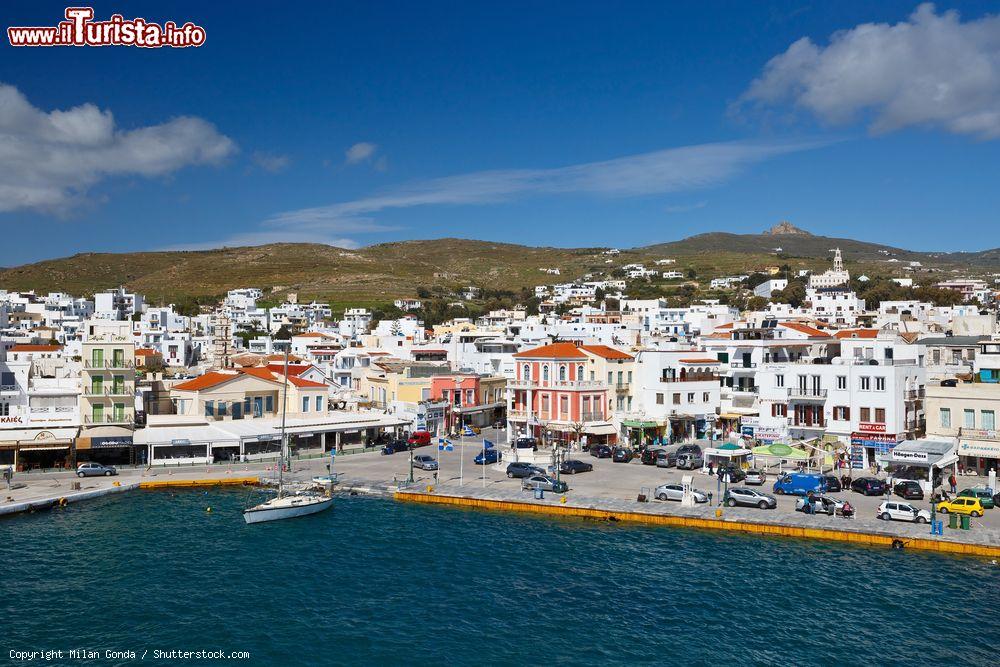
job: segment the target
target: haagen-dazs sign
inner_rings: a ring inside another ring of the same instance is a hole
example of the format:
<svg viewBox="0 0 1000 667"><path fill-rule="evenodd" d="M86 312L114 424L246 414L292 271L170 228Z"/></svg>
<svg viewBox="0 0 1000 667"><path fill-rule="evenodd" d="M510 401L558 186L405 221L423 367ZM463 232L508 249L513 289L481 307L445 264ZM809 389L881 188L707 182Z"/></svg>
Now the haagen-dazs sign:
<svg viewBox="0 0 1000 667"><path fill-rule="evenodd" d="M927 462L928 458L928 454L926 452L901 450L897 448L891 452L891 457L893 461L910 462Z"/></svg>
<svg viewBox="0 0 1000 667"><path fill-rule="evenodd" d="M0 423L13 423L22 424L23 422L21 416L4 416L0 418Z"/></svg>

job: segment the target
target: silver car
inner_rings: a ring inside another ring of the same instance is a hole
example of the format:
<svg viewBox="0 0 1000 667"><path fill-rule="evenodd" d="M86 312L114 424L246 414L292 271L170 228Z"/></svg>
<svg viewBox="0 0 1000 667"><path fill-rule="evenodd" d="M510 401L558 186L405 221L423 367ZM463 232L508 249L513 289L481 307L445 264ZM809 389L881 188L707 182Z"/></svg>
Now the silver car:
<svg viewBox="0 0 1000 667"><path fill-rule="evenodd" d="M725 497L725 504L730 507L739 505L743 506L756 507L760 509L774 509L777 503L775 497L756 490L744 487L738 487L729 489Z"/></svg>
<svg viewBox="0 0 1000 667"><path fill-rule="evenodd" d="M744 482L747 485L762 485L766 483L766 473L757 469L750 469L746 471L746 476Z"/></svg>
<svg viewBox="0 0 1000 667"><path fill-rule="evenodd" d="M665 468L676 466L677 461L677 456L676 451L659 450L656 456L656 467Z"/></svg>
<svg viewBox="0 0 1000 667"><path fill-rule="evenodd" d="M418 468L431 471L438 470L438 463L434 457L427 455L418 455L413 457L413 465Z"/></svg>
<svg viewBox="0 0 1000 667"><path fill-rule="evenodd" d="M80 478L92 476L112 476L117 475L117 471L114 467L94 462L79 464L76 474Z"/></svg>
<svg viewBox="0 0 1000 667"><path fill-rule="evenodd" d="M681 501L683 497L683 485L674 483L666 483L655 488L654 495L655 498L662 501ZM692 494L696 503L703 503L708 502L708 496L703 492L696 489L692 489Z"/></svg>
<svg viewBox="0 0 1000 667"><path fill-rule="evenodd" d="M812 502L814 506L814 513L823 513L834 516L844 508L844 501L828 496L819 496L813 495ZM795 511L804 511L807 500L807 497L801 497L796 500Z"/></svg>
<svg viewBox="0 0 1000 667"><path fill-rule="evenodd" d="M560 492L565 491L567 487L565 482L558 481L553 477L544 474L540 475L532 475L522 479L522 489L540 489L545 491Z"/></svg>
<svg viewBox="0 0 1000 667"><path fill-rule="evenodd" d="M683 453L676 456L676 467L679 469L688 470L692 470L704 467L704 460L702 454L688 453Z"/></svg>

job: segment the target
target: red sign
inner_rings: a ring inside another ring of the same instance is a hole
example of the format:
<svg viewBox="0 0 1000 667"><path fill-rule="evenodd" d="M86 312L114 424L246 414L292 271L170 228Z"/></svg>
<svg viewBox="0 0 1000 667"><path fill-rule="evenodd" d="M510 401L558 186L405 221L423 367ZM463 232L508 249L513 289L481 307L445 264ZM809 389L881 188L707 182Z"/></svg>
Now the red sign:
<svg viewBox="0 0 1000 667"><path fill-rule="evenodd" d="M23 423L21 417L17 416L7 416L3 417L0 417L0 423Z"/></svg>
<svg viewBox="0 0 1000 667"><path fill-rule="evenodd" d="M883 423L859 422L859 431L873 433L886 433L886 425Z"/></svg>

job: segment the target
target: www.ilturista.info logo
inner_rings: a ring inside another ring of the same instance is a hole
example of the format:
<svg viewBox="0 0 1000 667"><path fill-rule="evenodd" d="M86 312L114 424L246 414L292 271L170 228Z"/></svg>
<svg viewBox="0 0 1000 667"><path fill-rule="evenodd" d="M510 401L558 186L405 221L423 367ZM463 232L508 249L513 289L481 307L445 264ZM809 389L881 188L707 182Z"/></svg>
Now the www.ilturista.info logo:
<svg viewBox="0 0 1000 667"><path fill-rule="evenodd" d="M92 7L70 7L65 10L65 21L60 21L55 27L7 27L10 45L16 47L90 46L132 46L146 48L172 47L177 48L198 47L205 43L206 29L189 22L179 26L173 21L168 21L161 25L149 22L142 18L125 19L119 14L113 14L108 21L93 21L94 11Z"/></svg>

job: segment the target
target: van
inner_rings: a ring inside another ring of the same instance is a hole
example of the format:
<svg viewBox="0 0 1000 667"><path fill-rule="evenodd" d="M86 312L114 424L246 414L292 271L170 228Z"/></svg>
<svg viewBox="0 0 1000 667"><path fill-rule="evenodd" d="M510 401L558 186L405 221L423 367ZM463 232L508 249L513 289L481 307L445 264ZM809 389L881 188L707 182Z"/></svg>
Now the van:
<svg viewBox="0 0 1000 667"><path fill-rule="evenodd" d="M810 492L818 493L822 493L826 491L826 485L823 476L819 474L805 473L786 473L777 479L773 486L773 492L779 495L783 494L796 495L806 495Z"/></svg>

